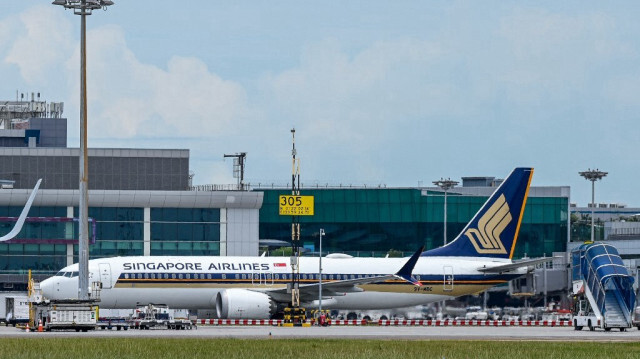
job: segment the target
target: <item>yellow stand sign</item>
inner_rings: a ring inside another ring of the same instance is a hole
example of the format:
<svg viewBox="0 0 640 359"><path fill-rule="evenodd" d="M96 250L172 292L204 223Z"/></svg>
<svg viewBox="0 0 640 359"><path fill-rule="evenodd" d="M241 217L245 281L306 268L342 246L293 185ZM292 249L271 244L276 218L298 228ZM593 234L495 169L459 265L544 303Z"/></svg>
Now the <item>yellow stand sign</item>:
<svg viewBox="0 0 640 359"><path fill-rule="evenodd" d="M314 196L285 195L281 195L279 198L279 215L302 216L314 216Z"/></svg>

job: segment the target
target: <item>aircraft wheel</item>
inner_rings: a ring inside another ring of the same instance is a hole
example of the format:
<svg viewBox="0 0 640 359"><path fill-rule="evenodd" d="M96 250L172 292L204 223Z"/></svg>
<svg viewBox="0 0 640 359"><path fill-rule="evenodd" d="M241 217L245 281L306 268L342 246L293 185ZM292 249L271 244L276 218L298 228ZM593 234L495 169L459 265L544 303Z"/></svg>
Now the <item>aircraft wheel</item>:
<svg viewBox="0 0 640 359"><path fill-rule="evenodd" d="M611 328L607 327L603 328L606 329L604 330L608 332L611 331Z"/></svg>
<svg viewBox="0 0 640 359"><path fill-rule="evenodd" d="M620 332L625 332L626 330L626 328L619 328L620 330Z"/></svg>

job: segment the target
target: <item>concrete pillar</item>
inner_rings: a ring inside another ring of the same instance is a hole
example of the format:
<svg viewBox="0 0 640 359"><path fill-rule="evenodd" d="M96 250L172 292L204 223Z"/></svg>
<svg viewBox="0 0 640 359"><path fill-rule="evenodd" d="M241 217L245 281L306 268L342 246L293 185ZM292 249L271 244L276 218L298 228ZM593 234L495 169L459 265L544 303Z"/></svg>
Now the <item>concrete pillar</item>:
<svg viewBox="0 0 640 359"><path fill-rule="evenodd" d="M144 241L143 246L143 256L151 256L151 219L150 208L146 207L144 209L144 214L143 237Z"/></svg>
<svg viewBox="0 0 640 359"><path fill-rule="evenodd" d="M227 209L225 208L221 208L220 211L220 256L226 256L227 254Z"/></svg>

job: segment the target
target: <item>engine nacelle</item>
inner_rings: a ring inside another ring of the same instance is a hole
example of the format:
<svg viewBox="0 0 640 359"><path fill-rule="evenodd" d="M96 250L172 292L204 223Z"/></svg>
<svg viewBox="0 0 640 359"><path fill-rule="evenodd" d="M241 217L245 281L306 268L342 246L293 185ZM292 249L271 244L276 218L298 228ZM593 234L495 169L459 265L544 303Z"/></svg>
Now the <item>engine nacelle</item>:
<svg viewBox="0 0 640 359"><path fill-rule="evenodd" d="M218 293L216 299L216 310L218 318L223 319L269 319L276 311L277 305L269 296L263 293L242 289L227 289Z"/></svg>

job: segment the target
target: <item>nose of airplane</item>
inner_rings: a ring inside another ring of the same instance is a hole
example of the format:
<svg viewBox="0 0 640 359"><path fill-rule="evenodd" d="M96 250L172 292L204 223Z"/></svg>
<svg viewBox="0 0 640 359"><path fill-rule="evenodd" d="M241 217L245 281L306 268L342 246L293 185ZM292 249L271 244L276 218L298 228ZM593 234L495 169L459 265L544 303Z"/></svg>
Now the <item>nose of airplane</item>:
<svg viewBox="0 0 640 359"><path fill-rule="evenodd" d="M54 294L54 280L53 278L49 278L47 279L46 279L40 283L40 286L42 293L45 298L49 299L53 298Z"/></svg>

